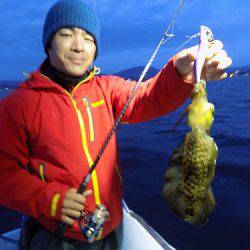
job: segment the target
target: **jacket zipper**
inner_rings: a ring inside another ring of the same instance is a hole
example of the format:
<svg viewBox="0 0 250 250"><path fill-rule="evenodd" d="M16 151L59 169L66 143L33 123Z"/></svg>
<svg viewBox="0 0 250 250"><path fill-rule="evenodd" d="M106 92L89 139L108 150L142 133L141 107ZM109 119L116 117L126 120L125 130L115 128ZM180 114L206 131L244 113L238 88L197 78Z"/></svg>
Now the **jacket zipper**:
<svg viewBox="0 0 250 250"><path fill-rule="evenodd" d="M77 105L77 103L73 96L73 94L80 85L88 80L93 77L96 72L96 67L91 73L88 78L87 78L75 86L71 94L67 91L65 89L65 91L70 98L71 100L77 115L78 120L80 128L82 140L82 144L90 169L93 164L93 160L92 159L88 148L87 141L85 126L81 111L79 109ZM95 201L96 205L100 205L101 204L100 199L100 194L98 180L96 171L95 169L92 173L92 179L93 185Z"/></svg>
<svg viewBox="0 0 250 250"><path fill-rule="evenodd" d="M83 100L88 116L89 122L90 137L90 141L93 142L95 139L94 128L93 117L91 109L90 103L87 97L84 97Z"/></svg>
<svg viewBox="0 0 250 250"><path fill-rule="evenodd" d="M66 90L64 90L66 94L70 97L71 101L76 112L81 132L82 142L82 144L90 169L93 164L93 161L90 154L87 143L85 126L84 123L81 111L77 108L77 103L73 96L74 91L83 83L87 81L92 78L95 74L99 74L100 70L99 68L94 67L94 68L86 79L77 84L72 91L72 93L70 93ZM98 180L96 172L96 170L95 169L92 173L92 179L95 202L96 206L101 204L100 200L100 196ZM56 210L56 205L59 199L59 194L56 194L53 199L52 206L51 215L55 216ZM101 232L99 236L100 238L101 236ZM47 78L49 77L45 76L43 76Z"/></svg>
<svg viewBox="0 0 250 250"><path fill-rule="evenodd" d="M78 109L76 101L73 96L68 93L72 101L74 107L77 114L78 120L80 126L82 141L82 145L86 156L88 161L88 162L90 169L93 164L93 161L90 154L87 143L87 140L85 127L81 111ZM100 205L100 197L99 186L96 171L95 169L92 173L92 177L95 201L96 205Z"/></svg>

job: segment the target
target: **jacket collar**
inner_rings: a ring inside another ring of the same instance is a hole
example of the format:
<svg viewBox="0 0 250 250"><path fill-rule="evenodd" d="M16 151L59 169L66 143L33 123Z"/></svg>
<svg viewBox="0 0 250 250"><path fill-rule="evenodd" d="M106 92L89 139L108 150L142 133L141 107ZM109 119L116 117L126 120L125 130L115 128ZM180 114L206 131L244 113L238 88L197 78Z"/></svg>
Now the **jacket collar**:
<svg viewBox="0 0 250 250"><path fill-rule="evenodd" d="M27 80L18 87L22 88L41 89L50 89L52 90L61 92L65 94L68 91L64 89L64 88L48 77L42 74L41 71L43 64L41 64L37 71L35 71L29 74L26 74ZM91 70L87 72L88 74L88 76L84 79L75 85L74 90L78 88L81 85L88 82L88 81L93 79L95 75L99 74L100 73L100 69L94 66Z"/></svg>
<svg viewBox="0 0 250 250"><path fill-rule="evenodd" d="M48 57L44 62L40 68L40 70L41 74L46 76L56 83L63 87L64 89L70 92L71 92L78 83L84 81L88 76L89 72L84 72L84 74L80 77L74 77L64 74L66 73L61 72L54 67L51 63Z"/></svg>

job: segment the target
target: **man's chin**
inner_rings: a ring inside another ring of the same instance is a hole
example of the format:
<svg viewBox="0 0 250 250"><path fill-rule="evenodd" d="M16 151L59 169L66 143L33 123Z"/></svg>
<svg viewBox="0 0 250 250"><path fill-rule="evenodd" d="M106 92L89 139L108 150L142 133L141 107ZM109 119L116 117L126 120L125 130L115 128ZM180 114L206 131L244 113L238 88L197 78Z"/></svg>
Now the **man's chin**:
<svg viewBox="0 0 250 250"><path fill-rule="evenodd" d="M76 68L67 70L67 74L73 77L81 77L87 70L87 68L85 67L80 67L78 68L78 67Z"/></svg>

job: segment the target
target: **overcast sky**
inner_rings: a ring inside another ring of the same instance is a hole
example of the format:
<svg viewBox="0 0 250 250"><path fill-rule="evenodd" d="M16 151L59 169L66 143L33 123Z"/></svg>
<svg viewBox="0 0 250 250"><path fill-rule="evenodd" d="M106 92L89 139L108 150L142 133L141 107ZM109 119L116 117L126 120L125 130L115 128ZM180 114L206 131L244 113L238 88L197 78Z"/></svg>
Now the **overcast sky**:
<svg viewBox="0 0 250 250"><path fill-rule="evenodd" d="M125 0L121 1L115 0L89 0L88 2L96 9L101 21L101 53L95 64L100 67L103 73L112 73L135 66L141 66L147 63L167 26L170 19L178 5L180 1L174 0ZM184 7L174 26L174 30L175 38L164 44L154 62L153 66L159 68L172 56L176 53L177 47L186 39L185 35L191 35L199 32L200 25L205 25L211 28L216 39L222 40L227 51L233 60L233 66L237 67L241 66L250 65L250 1L246 0L186 0ZM47 11L56 0L28 0L24 1L18 0L0 0L0 7L1 12L0 19L0 80L19 80L23 79L22 72L29 72L37 69L45 57L41 41L43 24ZM195 39L189 46L196 44L199 40Z"/></svg>

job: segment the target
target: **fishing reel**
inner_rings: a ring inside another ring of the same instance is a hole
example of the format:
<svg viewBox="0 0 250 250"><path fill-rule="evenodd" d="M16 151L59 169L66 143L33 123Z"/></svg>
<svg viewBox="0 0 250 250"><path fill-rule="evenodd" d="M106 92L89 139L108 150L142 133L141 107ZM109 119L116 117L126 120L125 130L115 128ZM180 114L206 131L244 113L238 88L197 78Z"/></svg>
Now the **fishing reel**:
<svg viewBox="0 0 250 250"><path fill-rule="evenodd" d="M86 238L89 243L92 243L99 235L105 223L108 219L109 217L109 213L104 205L98 205L95 210L94 213L88 213L88 215L87 215L83 212L82 211L81 216L78 220L79 227L81 231Z"/></svg>

